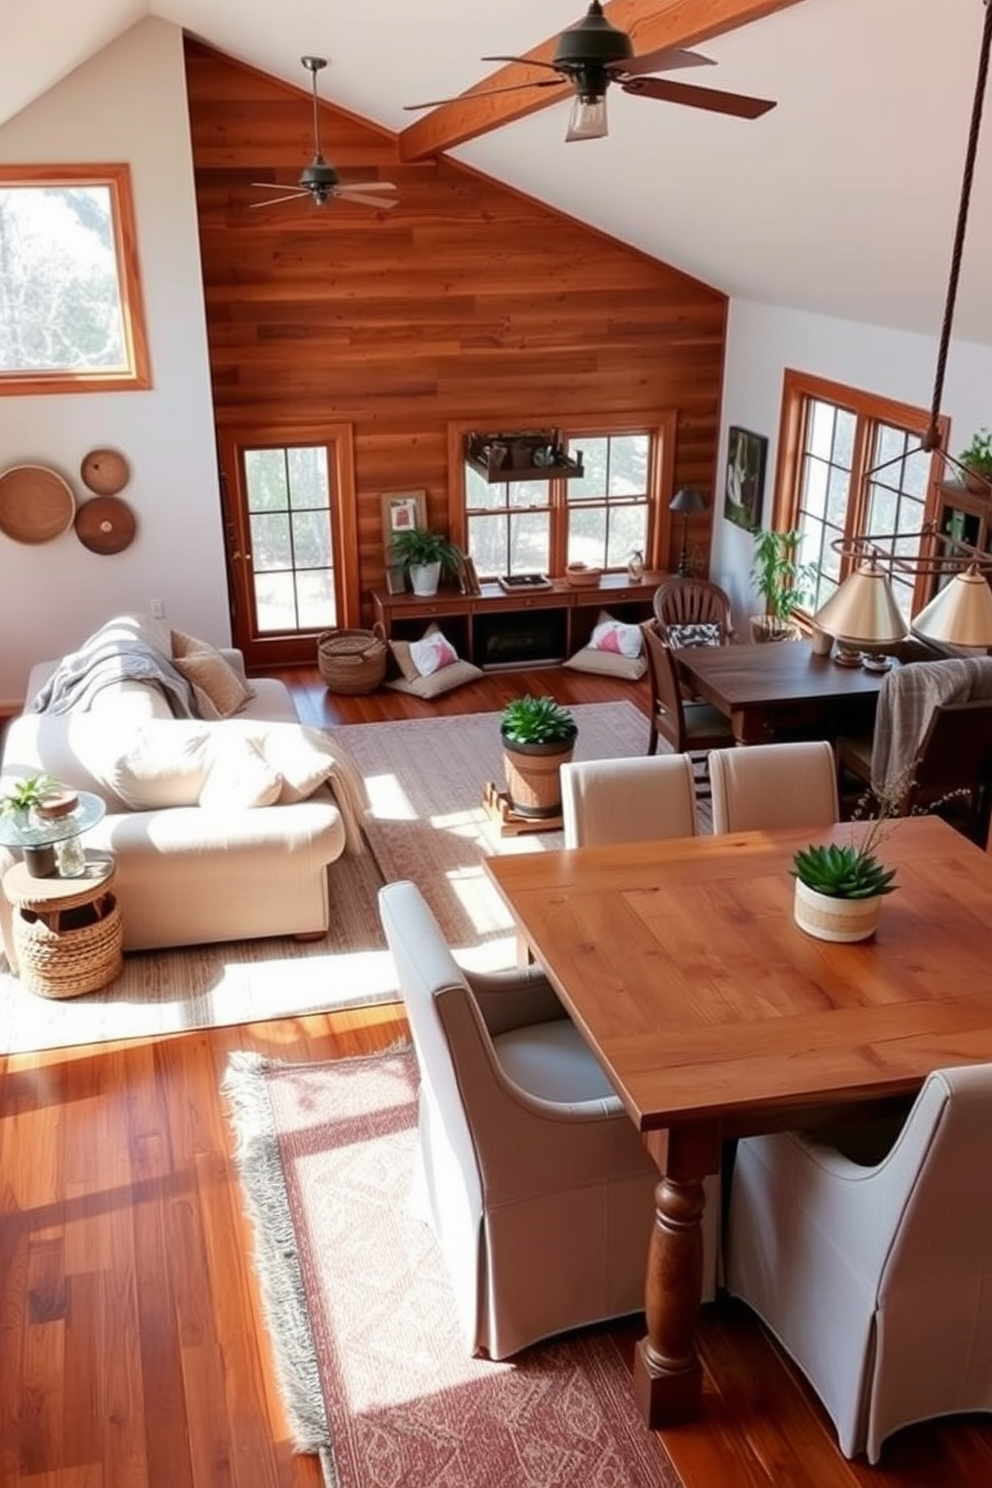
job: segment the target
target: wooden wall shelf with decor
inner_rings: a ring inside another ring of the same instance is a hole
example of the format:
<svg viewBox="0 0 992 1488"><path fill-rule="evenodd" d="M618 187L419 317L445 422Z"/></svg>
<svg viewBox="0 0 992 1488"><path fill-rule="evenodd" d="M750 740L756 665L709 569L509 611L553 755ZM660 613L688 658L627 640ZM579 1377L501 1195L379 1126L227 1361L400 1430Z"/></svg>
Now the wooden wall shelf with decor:
<svg viewBox="0 0 992 1488"><path fill-rule="evenodd" d="M409 593L394 595L378 590L372 592L374 619L382 625L387 638L416 639L432 620L442 628L466 659L491 669L519 665L556 664L586 644L602 608L614 617L634 624L651 617L654 591L671 576L664 571L646 571L639 583L624 574L605 574L597 586L577 588L560 579L551 580L550 587L508 595L496 581L483 581L481 595L465 595L442 589L435 597L419 597Z"/></svg>
<svg viewBox="0 0 992 1488"><path fill-rule="evenodd" d="M584 476L580 451L577 459L567 455L559 429L510 433L481 434L473 432L465 436L465 457L468 464L490 484L516 479L536 480L569 479Z"/></svg>

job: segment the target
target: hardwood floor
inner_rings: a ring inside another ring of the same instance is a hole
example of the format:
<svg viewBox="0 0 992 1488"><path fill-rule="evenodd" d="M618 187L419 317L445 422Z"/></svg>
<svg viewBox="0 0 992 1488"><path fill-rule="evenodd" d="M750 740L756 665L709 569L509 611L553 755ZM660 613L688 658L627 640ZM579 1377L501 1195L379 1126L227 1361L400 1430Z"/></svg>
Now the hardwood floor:
<svg viewBox="0 0 992 1488"><path fill-rule="evenodd" d="M231 1051L245 1049L288 1060L330 1059L385 1048L406 1030L399 1007L381 1007L0 1060L0 1488L311 1488L321 1483L316 1461L291 1452L275 1386L219 1083ZM878 1470L840 1458L823 1411L743 1308L723 1301L705 1310L701 1340L708 1369L703 1419L663 1435L687 1488L985 1488L992 1480L992 1425L978 1418L908 1429L890 1442ZM496 708L523 687L573 703L632 696L630 685L565 673L502 673L430 706L404 697L330 698L315 670L291 676L305 720L316 724Z"/></svg>

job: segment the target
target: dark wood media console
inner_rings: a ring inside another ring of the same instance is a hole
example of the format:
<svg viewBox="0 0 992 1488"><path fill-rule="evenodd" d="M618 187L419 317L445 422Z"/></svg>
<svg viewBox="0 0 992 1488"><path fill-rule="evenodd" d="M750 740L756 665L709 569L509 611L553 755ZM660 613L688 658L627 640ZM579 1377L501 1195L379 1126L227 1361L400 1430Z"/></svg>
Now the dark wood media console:
<svg viewBox="0 0 992 1488"><path fill-rule="evenodd" d="M586 644L602 608L618 619L634 623L651 617L653 592L671 575L662 571L649 571L636 583L625 574L606 574L596 586L580 587L555 579L550 588L507 594L496 581L483 583L481 595L465 595L447 588L428 598L409 593L394 595L373 590L374 619L383 625L387 637L407 639L419 636L431 621L436 621L465 658L487 668L559 663Z"/></svg>

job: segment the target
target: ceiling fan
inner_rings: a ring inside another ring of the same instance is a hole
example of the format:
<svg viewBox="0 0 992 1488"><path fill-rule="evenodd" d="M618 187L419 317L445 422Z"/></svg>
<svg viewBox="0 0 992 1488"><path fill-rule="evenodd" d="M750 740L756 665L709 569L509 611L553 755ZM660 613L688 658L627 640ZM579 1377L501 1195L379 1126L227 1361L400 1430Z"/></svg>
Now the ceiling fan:
<svg viewBox="0 0 992 1488"><path fill-rule="evenodd" d="M284 195L251 204L254 208L267 206L308 195L316 206L323 207L333 198L349 201L382 209L390 209L397 204L395 200L382 199L369 193L397 190L395 183L379 180L357 183L342 183L334 167L326 161L321 148L317 83L317 73L327 66L327 58L305 55L300 59L303 66L311 73L312 83L314 154L311 164L304 169L298 180L297 188L286 193L286 183L252 182L252 186L262 189L281 191Z"/></svg>
<svg viewBox="0 0 992 1488"><path fill-rule="evenodd" d="M527 57L503 56L483 57L482 61L520 63L549 70L551 77L470 94L474 98L524 89L560 86L563 80L571 82L575 96L565 141L599 138L607 136L606 93L610 83L618 83L622 91L747 119L758 118L775 106L775 102L656 78L645 74L713 64L712 60L696 52L672 48L635 56L631 37L605 18L600 0L591 0L586 16L559 36L550 63ZM404 107L411 109L434 108L460 99L443 99Z"/></svg>

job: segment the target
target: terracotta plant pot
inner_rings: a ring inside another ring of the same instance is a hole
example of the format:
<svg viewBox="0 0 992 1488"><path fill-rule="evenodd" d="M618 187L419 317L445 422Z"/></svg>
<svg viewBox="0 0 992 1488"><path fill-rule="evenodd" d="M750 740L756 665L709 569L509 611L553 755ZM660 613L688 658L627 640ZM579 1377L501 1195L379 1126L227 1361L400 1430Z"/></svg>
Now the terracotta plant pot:
<svg viewBox="0 0 992 1488"><path fill-rule="evenodd" d="M537 820L560 818L562 808L559 766L570 760L574 751L575 737L570 740L531 744L509 743L504 739L504 768L508 792L512 808L519 816Z"/></svg>

